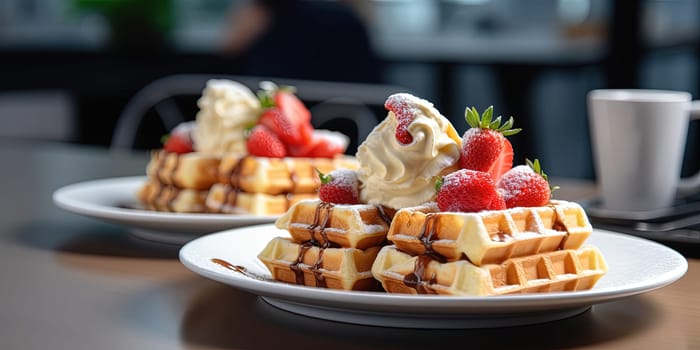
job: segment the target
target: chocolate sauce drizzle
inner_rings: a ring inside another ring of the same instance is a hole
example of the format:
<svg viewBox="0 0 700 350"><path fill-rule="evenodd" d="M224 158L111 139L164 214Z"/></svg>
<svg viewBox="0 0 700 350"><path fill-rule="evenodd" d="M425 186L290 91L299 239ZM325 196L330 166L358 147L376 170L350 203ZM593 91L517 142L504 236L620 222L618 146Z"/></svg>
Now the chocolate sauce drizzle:
<svg viewBox="0 0 700 350"><path fill-rule="evenodd" d="M173 204L178 195L180 190L175 183L175 176L180 164L180 154L168 152L165 152L161 154L156 153L157 160L155 168L156 170L156 177L160 183L158 190L153 197L153 201L157 203L167 200L164 206L167 211L174 212ZM164 167L167 159L171 154L174 159L174 166L164 174ZM170 197L164 198L168 192Z"/></svg>
<svg viewBox="0 0 700 350"><path fill-rule="evenodd" d="M557 249L559 250L563 250L569 237L569 231L566 225L563 221L559 214L559 212L556 208L552 206L554 213L553 223L552 228L557 231L562 231L567 232L565 236L561 241Z"/></svg>
<svg viewBox="0 0 700 350"><path fill-rule="evenodd" d="M213 258L209 261L216 264L228 269L239 273L244 275L244 276L263 281L275 281L271 279L251 272L250 272L245 266L235 265L229 262L222 259L217 258Z"/></svg>
<svg viewBox="0 0 700 350"><path fill-rule="evenodd" d="M246 155L241 158L238 161L226 177L229 179L229 186L226 187L226 191L224 194L222 202L219 208L218 207L218 212L226 212L225 208L229 206L234 208L237 207L238 197L240 190L240 174L243 169L243 164L250 156Z"/></svg>
<svg viewBox="0 0 700 350"><path fill-rule="evenodd" d="M290 265L291 270L294 271L297 284L304 284L304 275L303 271L299 265L303 262L304 256L309 249L314 246L319 248L318 256L314 264L310 269L314 276L316 286L324 288L327 286L321 270L323 267L323 256L325 249L338 246L337 244L333 244L328 238L326 231L331 218L334 205L332 203L320 202L316 208L313 221L308 227L311 236L310 240L300 243L299 251L296 261Z"/></svg>
<svg viewBox="0 0 700 350"><path fill-rule="evenodd" d="M403 281L404 285L414 289L420 294L436 294L429 286L436 283L436 275L432 274L430 277L426 277L425 268L431 260L435 260L441 263L447 262L447 258L435 251L432 246L435 234L439 228L439 217L433 213L427 214L418 238L424 246L424 253L418 256L414 266L414 270L410 273L404 276Z"/></svg>

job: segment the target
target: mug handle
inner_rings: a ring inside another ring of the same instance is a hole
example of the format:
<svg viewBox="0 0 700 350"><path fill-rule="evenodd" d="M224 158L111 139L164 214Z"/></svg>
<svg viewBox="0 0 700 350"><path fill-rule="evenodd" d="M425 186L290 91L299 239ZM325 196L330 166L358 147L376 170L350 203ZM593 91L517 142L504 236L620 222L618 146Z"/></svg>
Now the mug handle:
<svg viewBox="0 0 700 350"><path fill-rule="evenodd" d="M678 192L685 194L690 194L697 191L700 186L700 170L695 174L681 179L678 186ZM700 100L696 100L691 102L690 113L690 121L700 120Z"/></svg>

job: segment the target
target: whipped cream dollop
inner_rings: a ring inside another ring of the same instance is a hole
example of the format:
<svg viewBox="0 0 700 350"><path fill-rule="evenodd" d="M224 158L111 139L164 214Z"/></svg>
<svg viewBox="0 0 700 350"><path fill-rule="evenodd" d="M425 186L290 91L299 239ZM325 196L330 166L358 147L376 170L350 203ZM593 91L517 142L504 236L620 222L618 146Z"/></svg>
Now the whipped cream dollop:
<svg viewBox="0 0 700 350"><path fill-rule="evenodd" d="M194 146L196 151L220 154L227 153L247 153L245 133L246 129L257 122L261 109L260 102L254 93L246 86L234 81L218 79L213 79L208 81L201 97L198 101L199 112L196 117L197 126L193 134Z"/></svg>
<svg viewBox="0 0 700 350"><path fill-rule="evenodd" d="M387 100L388 115L368 136L358 149L356 156L360 164L357 178L361 181L360 200L369 204L382 205L396 209L423 204L432 200L436 194L435 183L440 176L455 169L460 156L460 138L451 123L433 107L432 103L409 94L402 93L390 96ZM399 122L393 110L402 115L402 120L408 115L413 118L406 128L412 137L412 141L404 145L396 139L395 135ZM401 110L391 107L397 100Z"/></svg>

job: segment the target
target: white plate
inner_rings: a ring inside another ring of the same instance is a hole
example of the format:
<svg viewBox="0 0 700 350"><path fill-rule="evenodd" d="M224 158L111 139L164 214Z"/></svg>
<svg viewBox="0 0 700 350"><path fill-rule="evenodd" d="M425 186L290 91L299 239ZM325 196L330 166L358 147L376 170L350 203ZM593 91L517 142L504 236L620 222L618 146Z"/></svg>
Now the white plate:
<svg viewBox="0 0 700 350"><path fill-rule="evenodd" d="M147 179L142 176L95 180L64 186L53 193L53 201L60 207L74 213L106 221L131 227L133 233L143 238L170 243L183 243L204 234L242 226L273 222L278 216L212 214L195 214L160 212L138 209L139 204L136 195L137 190Z"/></svg>
<svg viewBox="0 0 700 350"><path fill-rule="evenodd" d="M593 289L587 291L516 295L491 297L455 297L428 295L401 295L378 292L352 292L300 286L266 280L270 274L257 256L271 238L278 236L288 236L287 232L277 229L272 225L259 225L208 235L191 241L180 249L180 260L191 270L201 275L239 288L261 296L269 304L288 311L317 318L349 323L380 326L419 328L475 328L508 326L544 322L569 317L585 311L595 304L649 291L670 284L683 276L688 268L684 257L670 248L647 240L596 229L588 241L601 250L609 266L609 271ZM222 259L234 265L243 266L250 273L264 278L256 278L233 271L212 262L214 258Z"/></svg>

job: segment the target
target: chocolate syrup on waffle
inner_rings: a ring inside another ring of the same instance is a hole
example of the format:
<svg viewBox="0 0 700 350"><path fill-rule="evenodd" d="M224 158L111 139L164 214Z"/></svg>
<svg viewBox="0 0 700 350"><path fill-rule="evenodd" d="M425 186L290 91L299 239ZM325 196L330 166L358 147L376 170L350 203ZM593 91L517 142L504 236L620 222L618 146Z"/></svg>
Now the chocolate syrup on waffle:
<svg viewBox="0 0 700 350"><path fill-rule="evenodd" d="M559 245L558 250L563 250L565 246L569 236L569 231L566 225L563 220L560 216L559 213L554 206L551 206L554 212L553 222L552 229L562 232L561 231L567 232L565 236L561 241Z"/></svg>
<svg viewBox="0 0 700 350"><path fill-rule="evenodd" d="M323 264L323 256L325 249L334 246L329 240L326 232L334 205L332 203L320 202L315 211L314 218L308 229L311 235L311 239L300 244L298 256L294 263L290 265L291 270L294 271L297 284L304 284L304 277L302 269L299 266L303 261L304 256L309 249L314 246L319 247L318 257L313 265L310 269L314 275L316 282L316 286L326 288L326 283L321 271ZM316 237L318 233L319 238Z"/></svg>
<svg viewBox="0 0 700 350"><path fill-rule="evenodd" d="M424 250L423 254L418 256L412 272L404 276L403 283L407 286L415 289L420 294L434 294L434 292L426 286L436 283L436 276L432 275L429 279L425 280L425 269L427 265L432 259L443 263L447 261L445 257L434 250L432 246L435 234L439 226L439 217L433 213L428 213L423 224L418 238L424 246Z"/></svg>
<svg viewBox="0 0 700 350"><path fill-rule="evenodd" d="M427 255L419 255L415 263L414 271L406 275L403 279L403 283L407 286L416 290L420 294L435 294L435 292L427 286L431 285L436 283L436 277L434 273L428 280L425 280L425 269L427 265L433 258Z"/></svg>
<svg viewBox="0 0 700 350"><path fill-rule="evenodd" d="M240 175L243 169L243 165L249 156L245 155L246 156L241 157L236 164L231 170L227 176L229 180L229 186L227 186L223 198L222 202L217 212L225 212L225 208L229 206L234 208L237 207L238 195L240 191Z"/></svg>
<svg viewBox="0 0 700 350"><path fill-rule="evenodd" d="M157 203L166 200L164 208L168 211L172 212L174 211L173 204L180 190L175 185L175 175L180 164L180 154L165 151L161 154L155 153L151 157L156 157L157 161L155 166L156 176L160 183L157 191L153 196L153 201ZM171 154L175 162L174 163L173 167L167 171L164 172L167 159ZM167 192L166 190L170 191L170 196L167 198L163 198Z"/></svg>

